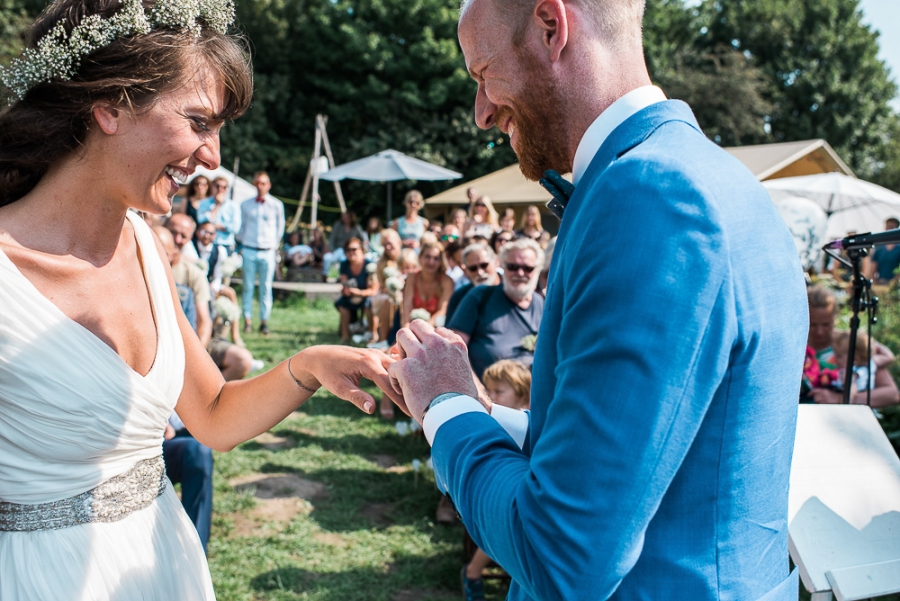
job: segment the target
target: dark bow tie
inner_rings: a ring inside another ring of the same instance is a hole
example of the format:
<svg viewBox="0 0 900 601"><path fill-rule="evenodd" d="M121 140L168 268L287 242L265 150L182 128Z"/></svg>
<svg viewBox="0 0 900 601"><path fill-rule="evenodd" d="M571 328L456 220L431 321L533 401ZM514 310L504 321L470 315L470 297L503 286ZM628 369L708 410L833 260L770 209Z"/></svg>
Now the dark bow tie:
<svg viewBox="0 0 900 601"><path fill-rule="evenodd" d="M553 197L546 205L549 210L561 220L566 206L575 188L573 184L563 178L560 174L553 170L547 170L539 181L540 185L546 189Z"/></svg>

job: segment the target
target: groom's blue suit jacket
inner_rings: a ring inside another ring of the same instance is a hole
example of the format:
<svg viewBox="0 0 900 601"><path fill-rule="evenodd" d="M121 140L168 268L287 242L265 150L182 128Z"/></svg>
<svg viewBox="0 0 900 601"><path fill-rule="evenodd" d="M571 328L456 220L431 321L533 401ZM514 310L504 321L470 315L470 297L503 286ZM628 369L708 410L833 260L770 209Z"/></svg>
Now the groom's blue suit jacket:
<svg viewBox="0 0 900 601"><path fill-rule="evenodd" d="M808 317L803 277L794 242L764 189L743 165L705 138L686 104L668 100L640 111L618 127L598 151L567 206L556 245L534 363L530 431L523 450L485 413L465 413L440 426L434 441L433 456L438 482L447 488L474 540L513 577L509 599L562 600L797 600L797 580L788 576L787 519L788 486Z"/></svg>

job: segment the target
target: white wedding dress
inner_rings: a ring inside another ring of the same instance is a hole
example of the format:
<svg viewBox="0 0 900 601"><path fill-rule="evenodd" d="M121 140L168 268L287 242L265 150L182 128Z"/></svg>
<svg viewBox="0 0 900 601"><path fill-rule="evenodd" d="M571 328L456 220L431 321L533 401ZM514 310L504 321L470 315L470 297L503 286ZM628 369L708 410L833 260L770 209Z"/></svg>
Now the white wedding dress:
<svg viewBox="0 0 900 601"><path fill-rule="evenodd" d="M139 462L160 456L165 425L183 386L184 349L166 273L149 227L131 211L128 218L133 225L156 318L158 341L155 362L146 377L136 373L105 343L67 316L37 290L0 250L0 502L31 506L71 498L129 471ZM198 535L167 480L164 492L146 506L117 521L84 523L61 528L32 531L0 531L0 601L166 601L215 599L208 568Z"/></svg>

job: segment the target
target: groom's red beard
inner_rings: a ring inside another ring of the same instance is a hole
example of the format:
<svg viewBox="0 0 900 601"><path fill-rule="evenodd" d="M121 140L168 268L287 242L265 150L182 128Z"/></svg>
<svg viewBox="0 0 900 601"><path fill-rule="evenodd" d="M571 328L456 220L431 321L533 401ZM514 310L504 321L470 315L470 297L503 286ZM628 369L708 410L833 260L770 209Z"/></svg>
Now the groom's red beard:
<svg viewBox="0 0 900 601"><path fill-rule="evenodd" d="M572 162L567 149L566 122L562 112L565 104L560 101L559 93L548 77L543 75L541 65L533 57L525 56L523 51L520 55L524 73L528 73L529 81L525 82L522 93L516 102L516 110L506 106L499 107L495 115L495 123L504 123L510 116L516 129L517 144L514 148L520 163L520 170L527 179L536 181L542 177L545 170L552 169L562 174L571 172Z"/></svg>

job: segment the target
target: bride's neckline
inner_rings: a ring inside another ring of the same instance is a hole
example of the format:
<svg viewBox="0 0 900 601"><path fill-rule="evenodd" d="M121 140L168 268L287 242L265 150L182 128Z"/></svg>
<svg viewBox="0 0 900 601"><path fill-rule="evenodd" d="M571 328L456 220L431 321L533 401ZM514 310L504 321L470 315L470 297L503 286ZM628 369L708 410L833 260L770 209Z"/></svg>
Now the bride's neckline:
<svg viewBox="0 0 900 601"><path fill-rule="evenodd" d="M147 265L146 251L142 245L137 229L129 213L129 217L137 249L137 257L140 264L146 290L150 303L156 337L156 343L154 359L146 374L142 374L133 367L109 344L85 326L70 317L36 287L0 247L0 263L4 262L8 264L15 276L21 279L28 290L47 306L47 309L53 313L65 323L69 323L116 358L123 366L136 375L144 379L149 378L154 371L159 361L160 348L162 343L160 334L159 313L155 296L150 282Z"/></svg>

